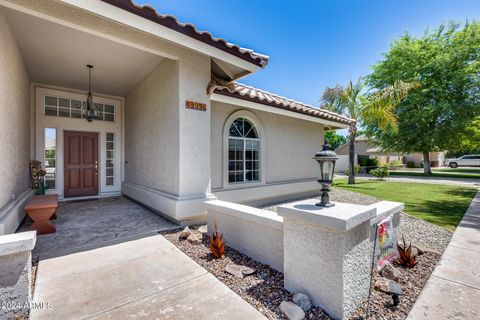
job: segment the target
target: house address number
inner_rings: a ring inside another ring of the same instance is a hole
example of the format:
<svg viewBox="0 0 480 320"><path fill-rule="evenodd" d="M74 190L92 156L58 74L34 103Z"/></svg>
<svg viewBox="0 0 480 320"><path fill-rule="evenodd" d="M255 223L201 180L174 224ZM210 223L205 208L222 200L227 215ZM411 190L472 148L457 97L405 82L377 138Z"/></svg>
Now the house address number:
<svg viewBox="0 0 480 320"><path fill-rule="evenodd" d="M185 103L185 108L187 109L191 109L201 111L207 111L207 106L206 104L192 101L186 100Z"/></svg>

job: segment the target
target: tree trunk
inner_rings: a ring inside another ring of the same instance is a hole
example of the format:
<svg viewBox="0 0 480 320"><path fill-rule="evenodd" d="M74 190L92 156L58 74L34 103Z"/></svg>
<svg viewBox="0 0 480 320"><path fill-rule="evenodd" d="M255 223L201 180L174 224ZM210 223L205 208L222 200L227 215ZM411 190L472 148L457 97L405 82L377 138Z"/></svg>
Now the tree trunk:
<svg viewBox="0 0 480 320"><path fill-rule="evenodd" d="M422 152L423 156L423 161L424 165L423 166L424 170L424 174L427 175L431 174L432 173L430 160L429 156L429 152Z"/></svg>
<svg viewBox="0 0 480 320"><path fill-rule="evenodd" d="M348 179L348 184L355 184L355 145L356 131L357 131L355 126L351 126L349 129L349 169L350 173Z"/></svg>

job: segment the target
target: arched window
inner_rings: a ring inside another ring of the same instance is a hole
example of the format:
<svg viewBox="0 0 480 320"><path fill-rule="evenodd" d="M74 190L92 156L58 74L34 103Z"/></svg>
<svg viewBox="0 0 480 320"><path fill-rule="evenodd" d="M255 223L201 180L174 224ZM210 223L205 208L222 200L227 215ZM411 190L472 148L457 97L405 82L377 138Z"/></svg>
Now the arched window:
<svg viewBox="0 0 480 320"><path fill-rule="evenodd" d="M229 129L228 150L228 179L229 183L234 183L260 181L260 141L257 129L255 127L248 119L241 117L234 120Z"/></svg>

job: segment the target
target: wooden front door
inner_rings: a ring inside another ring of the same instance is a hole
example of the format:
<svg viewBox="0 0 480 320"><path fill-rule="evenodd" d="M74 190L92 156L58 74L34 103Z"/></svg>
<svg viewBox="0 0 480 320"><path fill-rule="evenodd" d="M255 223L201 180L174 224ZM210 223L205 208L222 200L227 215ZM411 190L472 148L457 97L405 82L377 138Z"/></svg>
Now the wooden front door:
<svg viewBox="0 0 480 320"><path fill-rule="evenodd" d="M64 197L84 196L98 195L98 133L68 131L64 131Z"/></svg>

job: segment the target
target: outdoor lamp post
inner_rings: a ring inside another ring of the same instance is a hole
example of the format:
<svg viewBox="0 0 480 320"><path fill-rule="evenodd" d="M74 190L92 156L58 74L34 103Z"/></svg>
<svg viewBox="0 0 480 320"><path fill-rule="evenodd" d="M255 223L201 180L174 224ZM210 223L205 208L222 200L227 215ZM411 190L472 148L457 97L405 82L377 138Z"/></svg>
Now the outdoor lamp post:
<svg viewBox="0 0 480 320"><path fill-rule="evenodd" d="M320 173L318 181L322 186L321 193L321 201L315 205L325 207L331 207L335 205L330 203L328 191L330 191L329 187L333 180L334 173L335 163L338 158L336 153L330 149L327 138L325 141L322 150L316 153L313 159L317 161L319 165L320 169Z"/></svg>

